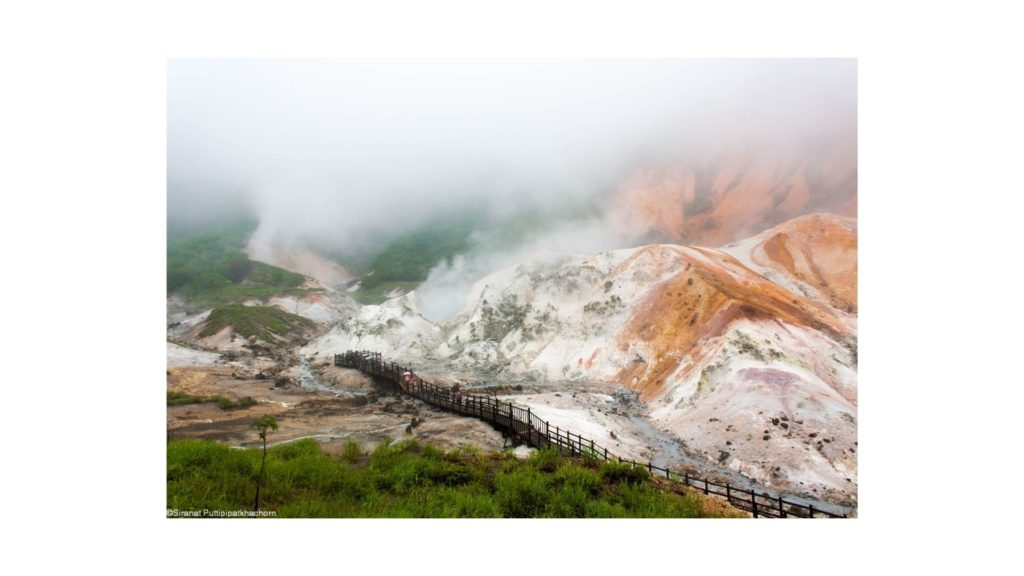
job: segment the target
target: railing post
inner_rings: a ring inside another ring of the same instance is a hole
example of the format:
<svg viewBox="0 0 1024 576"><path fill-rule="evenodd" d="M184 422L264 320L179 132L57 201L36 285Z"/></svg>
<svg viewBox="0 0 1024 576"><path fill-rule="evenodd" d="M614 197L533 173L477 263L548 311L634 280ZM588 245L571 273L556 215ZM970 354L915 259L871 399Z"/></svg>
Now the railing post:
<svg viewBox="0 0 1024 576"><path fill-rule="evenodd" d="M684 485L688 487L689 487L689 480L688 471L684 470Z"/></svg>
<svg viewBox="0 0 1024 576"><path fill-rule="evenodd" d="M704 481L704 493L707 494L709 493L708 482L707 478L705 478Z"/></svg>
<svg viewBox="0 0 1024 576"><path fill-rule="evenodd" d="M727 481L726 486L726 493L727 499L731 504L731 490L730 485Z"/></svg>
<svg viewBox="0 0 1024 576"><path fill-rule="evenodd" d="M778 505L780 518L784 518L786 517L785 512L783 506L783 502L781 494L778 497Z"/></svg>
<svg viewBox="0 0 1024 576"><path fill-rule="evenodd" d="M808 518L813 518L814 511L813 504L811 504L808 506L809 514Z"/></svg>
<svg viewBox="0 0 1024 576"><path fill-rule="evenodd" d="M756 499L756 494L752 489L751 493L752 503L752 509L753 517L757 518L758 516L757 504Z"/></svg>

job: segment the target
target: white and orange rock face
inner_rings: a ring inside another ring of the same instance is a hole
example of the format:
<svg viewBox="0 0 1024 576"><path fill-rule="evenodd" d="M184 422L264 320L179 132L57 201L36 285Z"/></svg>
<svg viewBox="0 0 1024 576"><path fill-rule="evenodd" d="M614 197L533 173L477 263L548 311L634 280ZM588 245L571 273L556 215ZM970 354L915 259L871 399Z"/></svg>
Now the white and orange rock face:
<svg viewBox="0 0 1024 576"><path fill-rule="evenodd" d="M308 347L308 352L337 352L354 348L372 348L403 359L459 371L540 382L611 382L633 389L646 404L650 422L674 435L691 453L780 490L855 499L857 478L856 441L857 396L856 269L856 221L831 215L811 215L793 220L726 249L660 244L593 255L546 255L480 280L464 313L449 322L434 326L415 313L415 292L376 308L372 306Z"/></svg>
<svg viewBox="0 0 1024 576"><path fill-rule="evenodd" d="M822 214L817 214L792 220L742 242L724 247L725 251L735 256L748 266L776 282L819 302L851 315L857 312L857 227L855 219Z"/></svg>
<svg viewBox="0 0 1024 576"><path fill-rule="evenodd" d="M719 246L751 235L798 216L819 212L855 217L857 209L857 163L855 134L812 143L789 150L780 148L773 151L692 155L683 160L639 171L621 185L609 213L614 226L636 235L652 235L668 242L706 246Z"/></svg>

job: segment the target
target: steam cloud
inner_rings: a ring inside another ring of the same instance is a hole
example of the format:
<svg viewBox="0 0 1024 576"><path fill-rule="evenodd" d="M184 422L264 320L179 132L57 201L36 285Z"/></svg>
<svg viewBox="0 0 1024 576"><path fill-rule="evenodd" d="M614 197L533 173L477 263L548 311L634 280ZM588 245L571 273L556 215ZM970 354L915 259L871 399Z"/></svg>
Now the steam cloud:
<svg viewBox="0 0 1024 576"><path fill-rule="evenodd" d="M260 220L254 241L265 243L307 243L351 253L372 250L410 228L456 207L473 207L494 219L524 211L556 212L567 204L591 201L609 194L636 168L705 146L738 141L781 147L819 134L852 129L856 122L856 63L852 60L410 60L174 60L168 66L168 208L170 220L198 218L232 205L247 206ZM615 247L624 240L608 234L599 220L577 219L513 249L490 250L484 237L473 252L435 269L419 293L426 315L440 319L459 309L473 280L539 250L596 251Z"/></svg>

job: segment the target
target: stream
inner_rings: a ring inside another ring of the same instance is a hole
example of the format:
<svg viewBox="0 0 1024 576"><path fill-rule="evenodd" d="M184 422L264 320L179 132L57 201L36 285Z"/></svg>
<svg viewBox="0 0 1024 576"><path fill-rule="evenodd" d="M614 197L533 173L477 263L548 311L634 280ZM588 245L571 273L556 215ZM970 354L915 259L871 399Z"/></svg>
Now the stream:
<svg viewBox="0 0 1024 576"><path fill-rule="evenodd" d="M324 384L318 379L309 366L306 358L302 357L298 365L299 379L299 384L301 388L326 392L341 397L354 397L364 395L364 393L345 389L332 387Z"/></svg>

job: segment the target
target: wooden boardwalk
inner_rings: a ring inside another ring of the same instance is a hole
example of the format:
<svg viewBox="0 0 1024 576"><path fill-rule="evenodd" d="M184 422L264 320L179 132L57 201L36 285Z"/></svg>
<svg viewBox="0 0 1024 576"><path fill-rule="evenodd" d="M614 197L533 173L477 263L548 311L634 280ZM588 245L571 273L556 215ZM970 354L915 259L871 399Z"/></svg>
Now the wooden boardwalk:
<svg viewBox="0 0 1024 576"><path fill-rule="evenodd" d="M487 396L464 394L458 400L450 388L432 384L418 378L411 384L405 382L401 375L410 369L391 362L384 362L380 353L364 351L351 351L334 356L334 365L360 370L388 389L410 395L430 404L446 410L484 420L518 441L533 447L550 447L571 456L618 462L647 469L652 476L663 477L707 494L724 498L733 506L751 513L755 517L839 518L849 516L814 508L813 504L798 503L781 495L774 496L712 481L688 471L680 472L618 457L593 441L570 431L551 426L532 412L529 407L522 407Z"/></svg>

